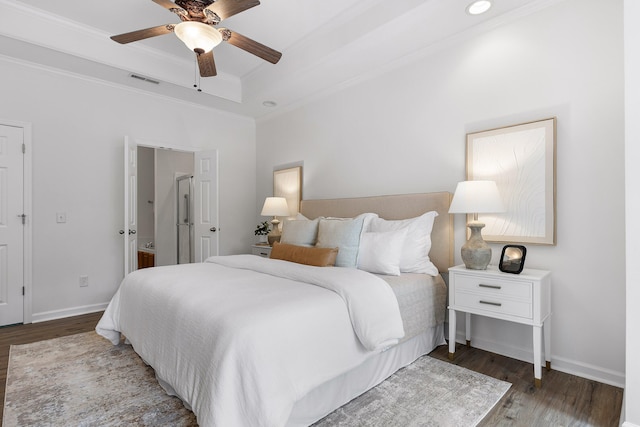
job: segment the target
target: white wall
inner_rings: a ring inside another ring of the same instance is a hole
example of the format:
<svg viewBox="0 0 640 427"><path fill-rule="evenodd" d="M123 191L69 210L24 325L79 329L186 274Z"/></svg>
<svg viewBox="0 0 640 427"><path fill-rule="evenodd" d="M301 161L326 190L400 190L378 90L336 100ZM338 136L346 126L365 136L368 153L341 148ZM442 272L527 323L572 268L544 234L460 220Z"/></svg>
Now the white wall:
<svg viewBox="0 0 640 427"><path fill-rule="evenodd" d="M640 238L640 200L638 196L640 188L640 125L638 119L640 115L640 50L640 3L636 0L624 0L625 73L625 120L626 199L626 228L627 232L626 251L626 311L627 315L626 326L626 371L625 404L621 419L625 422L625 426L640 426L640 366L638 360L640 353L640 292L640 249L637 243Z"/></svg>
<svg viewBox="0 0 640 427"><path fill-rule="evenodd" d="M221 254L247 252L252 241L255 216L255 126L253 120L104 84L94 81L23 65L0 57L0 94L0 118L33 123L33 311L35 320L67 315L101 307L110 300L123 275L123 242L117 231L123 227L123 139L125 135L163 142L171 145L219 149L220 163L220 217L219 221ZM55 212L67 212L67 224L56 224ZM80 289L78 282L79 275L89 275L89 287Z"/></svg>
<svg viewBox="0 0 640 427"><path fill-rule="evenodd" d="M382 76L364 81L288 112L257 122L257 203L271 193L271 174L274 165L304 160L304 194L307 199L453 190L457 182L465 179L465 133L555 116L558 120L557 139L557 246L529 246L526 266L552 270L553 325L552 338L553 367L621 386L624 381L625 324L623 70L622 1L567 0L467 40ZM532 361L530 328L480 318L474 325L473 338L474 345ZM456 218L456 257L465 238L464 217ZM493 245L493 263L497 263L502 245Z"/></svg>

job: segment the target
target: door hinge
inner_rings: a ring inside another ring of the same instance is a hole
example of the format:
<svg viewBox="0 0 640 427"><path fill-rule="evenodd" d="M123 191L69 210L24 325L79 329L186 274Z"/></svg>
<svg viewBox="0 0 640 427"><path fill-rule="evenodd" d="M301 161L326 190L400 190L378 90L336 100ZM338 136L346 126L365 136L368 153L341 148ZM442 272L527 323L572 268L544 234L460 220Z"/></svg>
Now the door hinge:
<svg viewBox="0 0 640 427"><path fill-rule="evenodd" d="M23 154L26 153L26 146L23 142L22 147L22 152Z"/></svg>
<svg viewBox="0 0 640 427"><path fill-rule="evenodd" d="M20 215L16 215L20 218L21 218L22 224L25 225L26 223L26 214L18 214Z"/></svg>
<svg viewBox="0 0 640 427"><path fill-rule="evenodd" d="M25 288L23 285L22 290L22 294L24 297L25 293Z"/></svg>

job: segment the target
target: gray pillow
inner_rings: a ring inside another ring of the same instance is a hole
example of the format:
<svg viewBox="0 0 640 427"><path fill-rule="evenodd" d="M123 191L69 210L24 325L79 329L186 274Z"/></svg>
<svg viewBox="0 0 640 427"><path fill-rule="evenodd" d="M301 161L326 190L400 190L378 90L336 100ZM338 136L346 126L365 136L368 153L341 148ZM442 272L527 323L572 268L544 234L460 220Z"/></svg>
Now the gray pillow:
<svg viewBox="0 0 640 427"><path fill-rule="evenodd" d="M283 223L283 228L280 242L283 243L299 246L314 246L316 242L318 231L318 227L319 219L313 220L285 220Z"/></svg>
<svg viewBox="0 0 640 427"><path fill-rule="evenodd" d="M335 265L337 267L344 267L355 268L357 264L358 251L361 234L365 217L362 215L352 219L332 218L321 218L319 223L318 232L318 238L316 246L328 248L339 247Z"/></svg>

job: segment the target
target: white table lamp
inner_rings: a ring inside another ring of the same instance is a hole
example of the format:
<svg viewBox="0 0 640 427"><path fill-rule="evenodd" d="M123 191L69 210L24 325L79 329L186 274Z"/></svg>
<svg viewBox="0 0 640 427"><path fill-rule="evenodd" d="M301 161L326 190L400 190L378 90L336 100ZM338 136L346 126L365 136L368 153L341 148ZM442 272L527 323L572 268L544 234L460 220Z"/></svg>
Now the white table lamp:
<svg viewBox="0 0 640 427"><path fill-rule="evenodd" d="M493 181L464 181L458 183L450 206L449 213L457 213L474 214L473 221L469 221L467 225L471 231L469 239L461 248L461 256L465 266L469 269L482 270L486 269L491 259L491 249L487 243L482 239L481 229L486 225L478 221L478 213L496 213L504 211L504 206L499 193L496 183Z"/></svg>
<svg viewBox="0 0 640 427"><path fill-rule="evenodd" d="M271 246L273 242L281 240L280 239L279 221L276 216L289 216L290 212L285 198L281 197L267 197L264 203L261 213L262 216L273 216L271 223L272 225L271 230L268 235L268 241Z"/></svg>

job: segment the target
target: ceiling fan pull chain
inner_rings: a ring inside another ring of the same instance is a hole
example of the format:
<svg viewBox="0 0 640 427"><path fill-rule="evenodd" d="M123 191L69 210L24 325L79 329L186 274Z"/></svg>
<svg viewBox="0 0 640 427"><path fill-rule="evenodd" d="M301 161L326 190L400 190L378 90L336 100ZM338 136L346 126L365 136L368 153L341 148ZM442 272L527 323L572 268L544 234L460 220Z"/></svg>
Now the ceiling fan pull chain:
<svg viewBox="0 0 640 427"><path fill-rule="evenodd" d="M193 87L199 92L201 92L202 91L200 87L200 76L197 55L194 64L194 83Z"/></svg>
<svg viewBox="0 0 640 427"><path fill-rule="evenodd" d="M198 70L197 57L194 61L194 83L193 87L196 88L197 88L197 78Z"/></svg>

